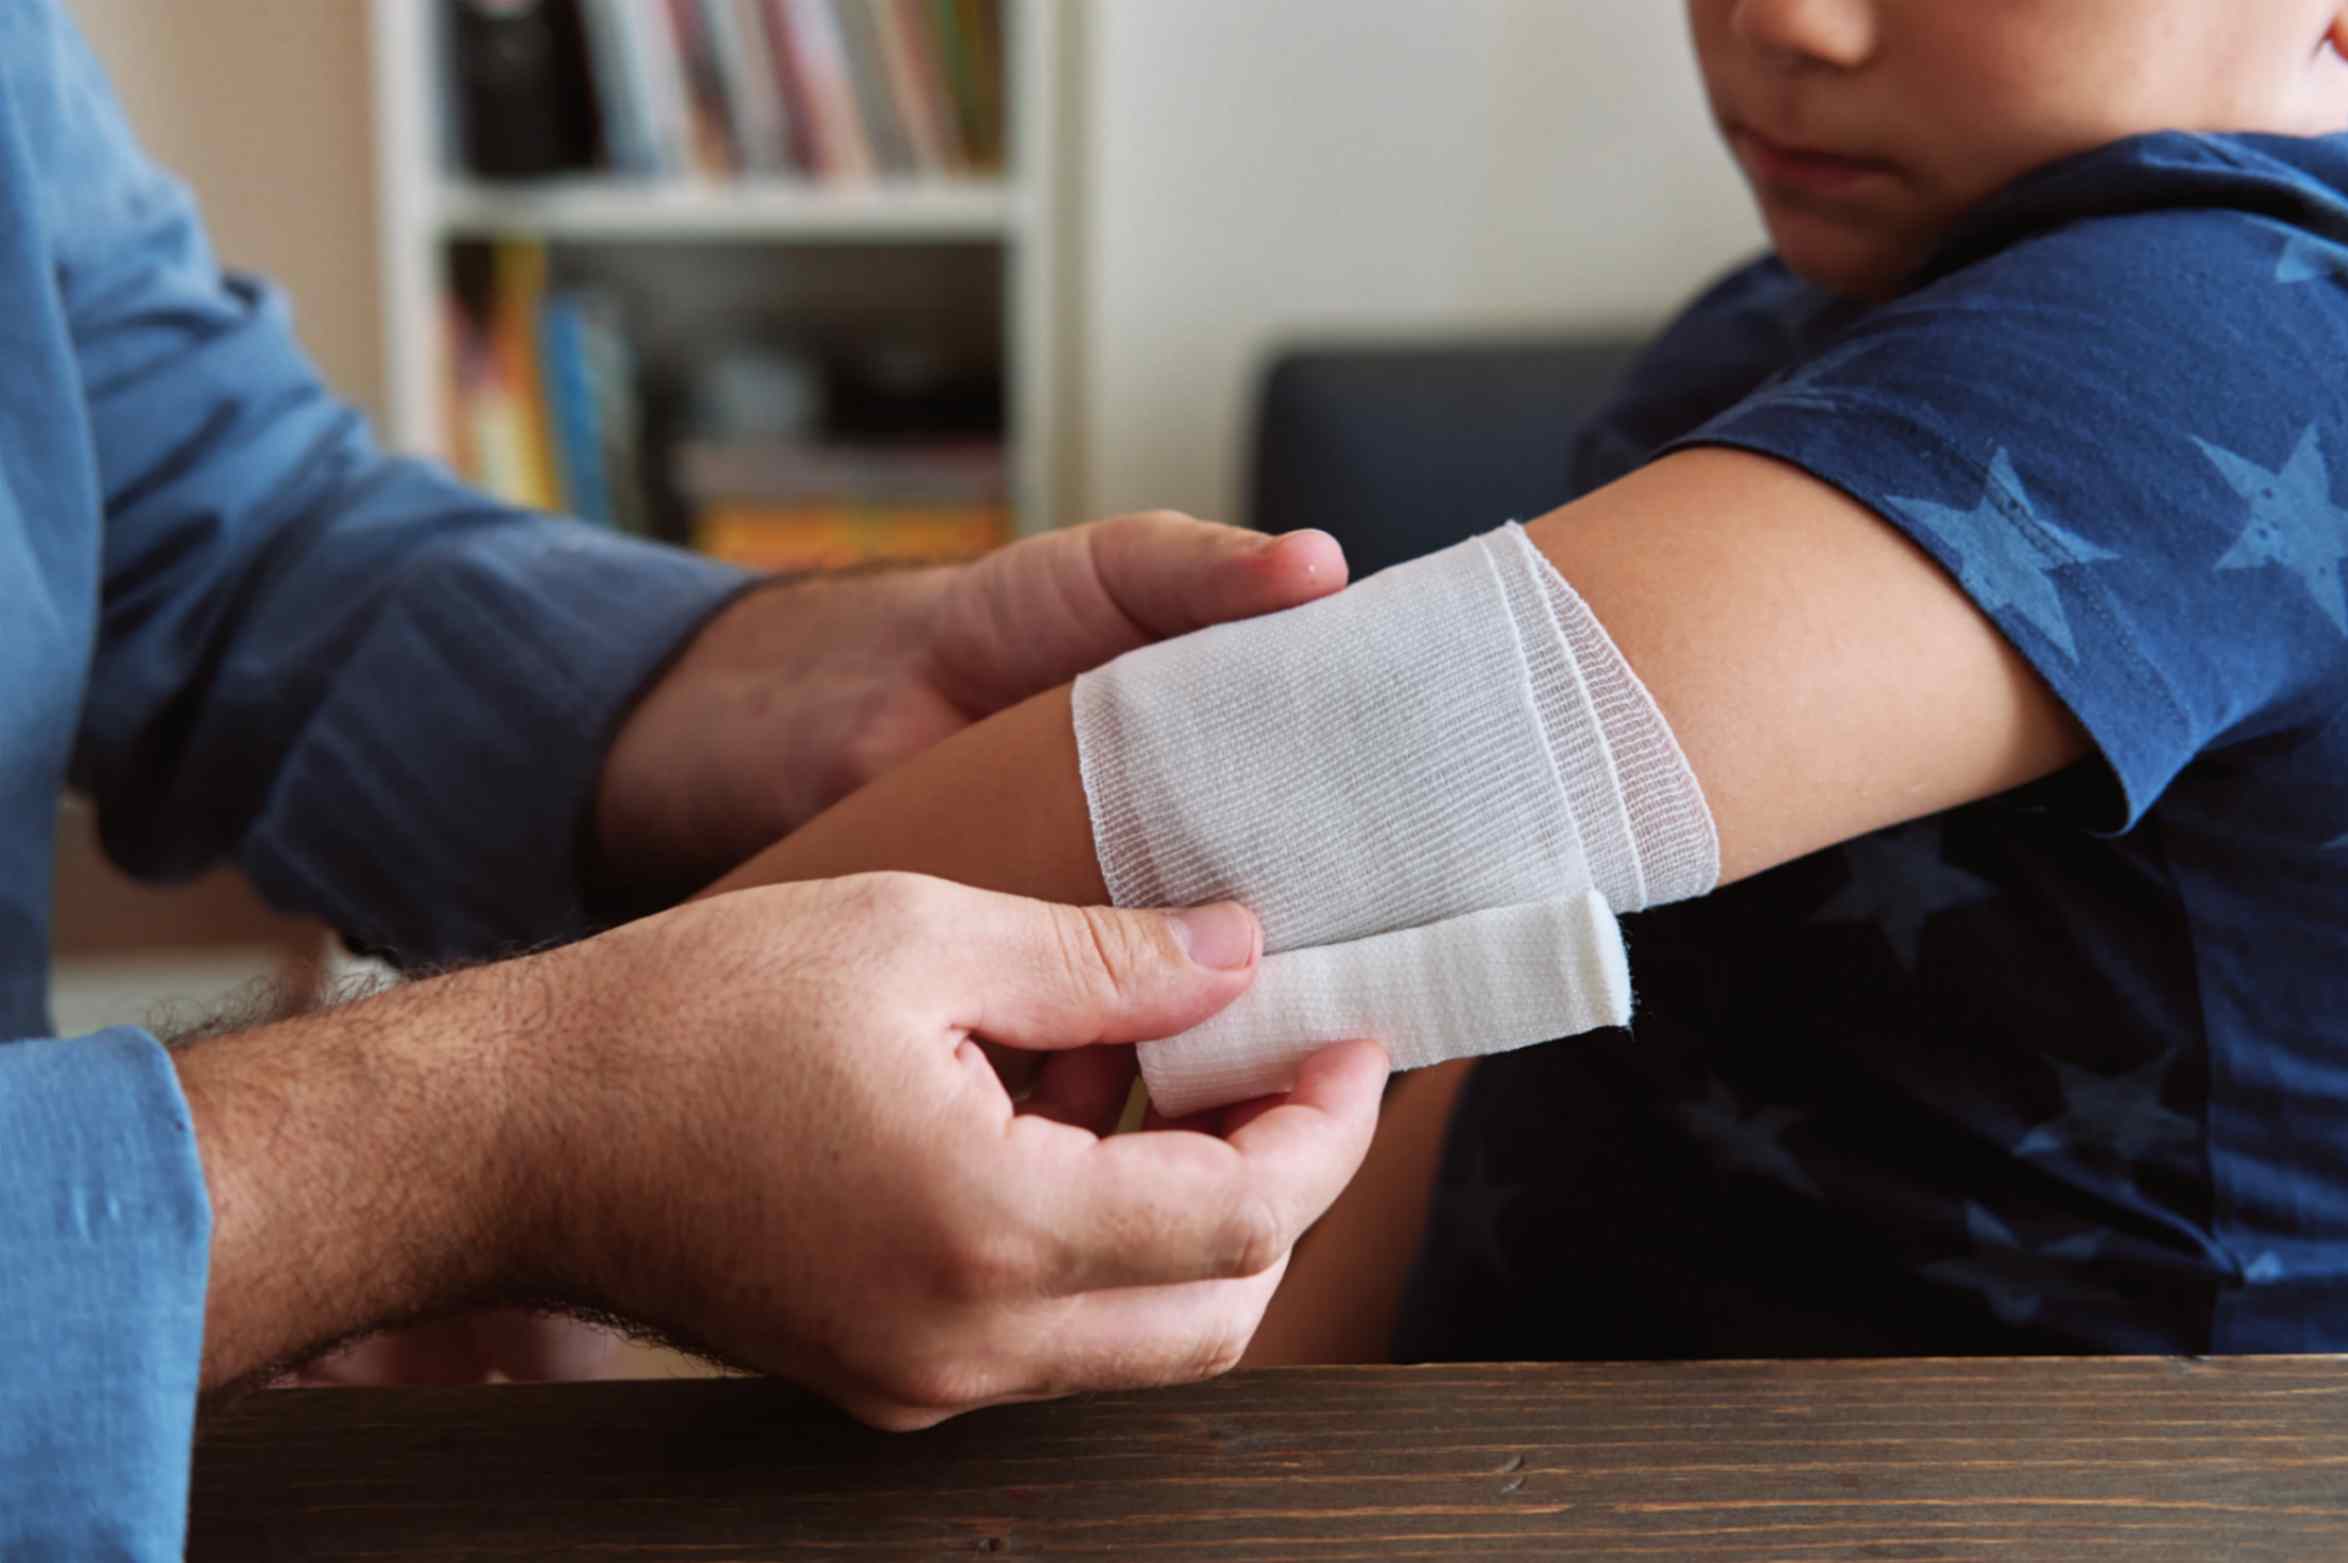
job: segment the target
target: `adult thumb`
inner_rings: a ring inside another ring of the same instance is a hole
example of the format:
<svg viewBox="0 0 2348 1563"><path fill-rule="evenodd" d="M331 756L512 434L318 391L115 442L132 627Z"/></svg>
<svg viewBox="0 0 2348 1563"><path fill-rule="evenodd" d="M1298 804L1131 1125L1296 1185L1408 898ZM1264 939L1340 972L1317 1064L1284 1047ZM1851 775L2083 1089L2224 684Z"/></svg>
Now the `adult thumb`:
<svg viewBox="0 0 2348 1563"><path fill-rule="evenodd" d="M956 946L962 956L956 1022L984 1040L1017 1048L1053 1050L1167 1037L1205 1021L1246 990L1253 979L1260 953L1260 927L1248 909L1228 901L1180 911L1076 907L1001 895L983 895Z"/></svg>

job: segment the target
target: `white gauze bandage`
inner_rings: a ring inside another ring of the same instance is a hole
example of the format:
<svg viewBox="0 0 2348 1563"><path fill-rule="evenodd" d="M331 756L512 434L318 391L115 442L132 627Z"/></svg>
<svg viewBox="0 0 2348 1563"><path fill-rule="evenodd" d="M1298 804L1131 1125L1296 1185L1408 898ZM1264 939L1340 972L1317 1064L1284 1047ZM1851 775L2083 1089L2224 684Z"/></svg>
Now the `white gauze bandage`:
<svg viewBox="0 0 2348 1563"><path fill-rule="evenodd" d="M1272 1024L1313 999L1281 995L1281 985L1333 984L1342 962L1288 962L1285 953L1439 926L1472 914L1599 893L1616 913L1705 893L1718 881L1718 839L1695 778L1652 700L1584 603L1513 525L1376 577L1316 604L1142 649L1078 680L1073 699L1082 773L1102 872L1118 906L1182 906L1233 898L1257 911L1269 953L1247 1006ZM1589 964L1589 950L1560 958L1552 946L1543 957L1484 964L1429 960L1427 981L1453 984L1443 1035L1498 1033L1462 1016L1519 1014L1508 974ZM1224 1027L1205 1072L1237 1080L1230 1058L1290 1048L1289 1038ZM1175 1039L1142 1047L1153 1090L1190 1096L1169 1059L1202 1056ZM1447 938L1498 936L1483 926L1414 943L1415 960ZM1454 1040L1446 1058L1487 1049ZM1362 1033L1384 1040L1390 1025L1365 1024Z"/></svg>
<svg viewBox="0 0 2348 1563"><path fill-rule="evenodd" d="M1216 1016L1179 1036L1138 1049L1151 1101L1174 1117L1289 1089L1303 1061L1326 1046L1363 1037L1381 1041L1397 1071L1494 1053L1627 1021L1632 1007L1627 961L1615 917L1596 891L1472 913L1428 925L1265 957L1253 987Z"/></svg>

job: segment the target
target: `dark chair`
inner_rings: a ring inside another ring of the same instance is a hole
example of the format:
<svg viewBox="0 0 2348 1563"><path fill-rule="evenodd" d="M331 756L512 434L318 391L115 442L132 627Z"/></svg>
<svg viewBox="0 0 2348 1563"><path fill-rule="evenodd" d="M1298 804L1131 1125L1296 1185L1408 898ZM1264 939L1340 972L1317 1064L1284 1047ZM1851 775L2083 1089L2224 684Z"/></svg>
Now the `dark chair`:
<svg viewBox="0 0 2348 1563"><path fill-rule="evenodd" d="M1262 377L1248 523L1274 533L1310 526L1328 531L1344 545L1356 579L1512 519L1529 520L1569 498L1568 456L1574 428L1603 403L1642 344L1637 338L1590 337L1472 342L1319 344L1288 349L1276 356Z"/></svg>

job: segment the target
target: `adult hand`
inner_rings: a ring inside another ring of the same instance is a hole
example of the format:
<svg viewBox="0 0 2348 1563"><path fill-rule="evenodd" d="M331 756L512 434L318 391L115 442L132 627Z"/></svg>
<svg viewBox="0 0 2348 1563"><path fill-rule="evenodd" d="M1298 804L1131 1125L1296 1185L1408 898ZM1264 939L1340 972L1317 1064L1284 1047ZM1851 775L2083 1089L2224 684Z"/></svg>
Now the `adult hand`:
<svg viewBox="0 0 2348 1563"><path fill-rule="evenodd" d="M618 904L646 911L682 898L888 769L979 719L1140 645L1228 620L1299 605L1344 586L1347 565L1334 540L1314 531L1276 538L1167 513L1149 513L1029 538L969 565L806 578L758 587L711 621L623 723L601 775L595 821L600 876ZM524 1379L596 1377L617 1360L617 1336L571 1319L504 1313L378 1334L309 1366L305 1383L473 1383L492 1373Z"/></svg>
<svg viewBox="0 0 2348 1563"><path fill-rule="evenodd" d="M756 588L711 621L629 716L610 749L599 784L594 827L602 880L643 910L681 899L881 773L977 720L1154 640L1311 601L1345 585L1346 563L1334 540L1317 531L1274 537L1155 512L1037 536L964 566L810 578Z"/></svg>
<svg viewBox="0 0 2348 1563"><path fill-rule="evenodd" d="M1294 1244L1359 1167L1374 1126L1386 1064L1374 1044L1354 1043L1315 1059L1285 1102L1239 1116L1229 1136L1179 1131L1108 1138L1132 1069L1128 1043L1187 1029L1223 1007L1251 981L1260 942L1253 916L1229 903L1177 914L1069 908L907 875L871 875L725 895L607 937L595 958L616 1020L610 1051L565 1064L563 1141L598 1152L559 1205L558 1283L736 1359L814 1386L867 1422L908 1429L998 1401L1197 1379L1234 1366L1253 1334ZM1054 1054L1028 1099L1015 1105L977 1044L981 1040ZM692 1017L678 1024L679 983L649 979L699 968Z"/></svg>
<svg viewBox="0 0 2348 1563"><path fill-rule="evenodd" d="M216 1209L205 1381L221 1383L297 1345L383 1320L518 1295L619 1313L735 1362L807 1383L874 1425L908 1429L995 1401L1192 1379L1228 1368L1246 1347L1298 1235L1328 1206L1359 1164L1374 1128L1385 1060L1366 1042L1324 1052L1285 1100L1234 1113L1216 1134L1186 1130L1101 1138L1131 1069L1126 1043L1195 1025L1246 988L1258 951L1253 918L1231 905L1178 914L1058 907L906 875L873 875L718 896L557 951L393 992L349 1009L196 1045L179 1055ZM1033 1096L1015 1104L976 1046L980 1039L1050 1054Z"/></svg>

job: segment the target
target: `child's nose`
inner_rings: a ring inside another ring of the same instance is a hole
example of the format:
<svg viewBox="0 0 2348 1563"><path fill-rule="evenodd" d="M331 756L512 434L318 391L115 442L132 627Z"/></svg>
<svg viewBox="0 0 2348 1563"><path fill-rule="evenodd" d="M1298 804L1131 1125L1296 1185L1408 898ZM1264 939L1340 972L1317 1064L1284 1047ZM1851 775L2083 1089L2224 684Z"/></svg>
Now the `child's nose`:
<svg viewBox="0 0 2348 1563"><path fill-rule="evenodd" d="M1874 54L1879 30L1878 0L1734 0L1731 26L1738 37L1762 51L1783 57L1789 62L1812 62L1849 70L1864 64Z"/></svg>

